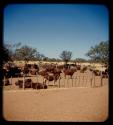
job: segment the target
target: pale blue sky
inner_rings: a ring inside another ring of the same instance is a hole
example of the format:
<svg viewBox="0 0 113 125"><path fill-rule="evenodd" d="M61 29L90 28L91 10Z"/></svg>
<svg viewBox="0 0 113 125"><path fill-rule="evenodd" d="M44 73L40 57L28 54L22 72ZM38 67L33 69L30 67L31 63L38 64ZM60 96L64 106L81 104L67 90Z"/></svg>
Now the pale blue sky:
<svg viewBox="0 0 113 125"><path fill-rule="evenodd" d="M64 50L67 50L72 51L73 55L72 59L79 58L83 58L87 59L88 58L84 55L90 48L90 47L100 43L101 41L105 41L109 40L109 13L106 7L102 5L88 4L10 4L4 8L4 43L12 43L12 44L20 42L24 45L28 45L32 47L38 49L36 50L48 57L53 58L59 58L60 53Z"/></svg>

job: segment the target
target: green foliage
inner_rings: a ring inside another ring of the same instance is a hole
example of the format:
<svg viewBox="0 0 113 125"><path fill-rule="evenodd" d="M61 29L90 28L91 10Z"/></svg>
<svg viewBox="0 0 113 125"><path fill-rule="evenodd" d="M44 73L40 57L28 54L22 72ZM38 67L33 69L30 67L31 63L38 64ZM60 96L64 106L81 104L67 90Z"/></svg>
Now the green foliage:
<svg viewBox="0 0 113 125"><path fill-rule="evenodd" d="M49 61L49 58L48 57L44 57L43 60L44 61Z"/></svg>
<svg viewBox="0 0 113 125"><path fill-rule="evenodd" d="M90 49L86 54L87 57L88 55L91 59L92 60L98 62L104 63L108 63L109 55L109 45L108 41L104 42L100 42L97 46L96 44L95 46L90 48Z"/></svg>
<svg viewBox="0 0 113 125"><path fill-rule="evenodd" d="M7 50L9 56L11 60L15 60L15 55L16 57L15 53L16 49L18 49L21 44L20 42L15 44L9 44L11 43L7 44L4 45Z"/></svg>
<svg viewBox="0 0 113 125"><path fill-rule="evenodd" d="M39 53L38 51L36 54L36 60L39 60L40 61L44 59L46 57L44 55Z"/></svg>
<svg viewBox="0 0 113 125"><path fill-rule="evenodd" d="M3 45L2 49L2 53L0 53L0 56L3 61L3 63L5 63L9 61L11 61L11 56L10 58L9 50L5 47Z"/></svg>
<svg viewBox="0 0 113 125"><path fill-rule="evenodd" d="M21 60L23 60L27 62L30 60L31 60L35 59L37 52L37 50L26 45L22 46L22 47L18 49L17 48L15 52L16 58L16 59Z"/></svg>
<svg viewBox="0 0 113 125"><path fill-rule="evenodd" d="M70 51L64 50L66 51L62 51L61 55L60 53L60 58L66 63L71 60L72 56L72 52Z"/></svg>
<svg viewBox="0 0 113 125"><path fill-rule="evenodd" d="M6 48L5 52L8 56L8 58L9 56L11 60L23 60L27 62L30 60L35 60L33 61L38 60L40 61L41 59L42 61L45 56L44 55L39 53L38 51L37 53L37 50L31 47L26 45L22 46L21 47L21 43L17 43L15 44L11 45L13 44L5 44L5 50Z"/></svg>

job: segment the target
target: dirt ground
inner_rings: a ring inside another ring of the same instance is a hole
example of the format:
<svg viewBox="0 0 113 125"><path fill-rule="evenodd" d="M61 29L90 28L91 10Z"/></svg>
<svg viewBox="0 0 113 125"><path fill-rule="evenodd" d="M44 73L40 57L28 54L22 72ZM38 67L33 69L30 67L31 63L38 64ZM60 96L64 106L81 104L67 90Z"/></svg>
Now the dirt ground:
<svg viewBox="0 0 113 125"><path fill-rule="evenodd" d="M108 79L103 79L103 86L100 87L100 78L97 77L94 79L96 87L91 87L90 82L91 73L89 72L83 74L77 71L74 75L73 79L64 79L63 76L60 81L60 89L58 86L52 87L51 86L47 89L37 90L29 89L25 89L27 90L20 89L14 85L14 82L18 79L23 79L21 78L14 78L11 86L4 87L3 92L3 116L5 120L10 121L72 121L76 122L80 121L99 122L104 121L107 119L108 115L108 105L109 99L108 101L109 94L109 90ZM30 78L35 81L37 80L36 76ZM43 78L39 77L38 79L41 83L42 79ZM78 79L80 75L82 77L82 79ZM58 85L59 81L55 84ZM52 82L48 84L53 84ZM78 77L76 76L79 75ZM86 75L87 77L84 76ZM87 79L86 81L84 80Z"/></svg>

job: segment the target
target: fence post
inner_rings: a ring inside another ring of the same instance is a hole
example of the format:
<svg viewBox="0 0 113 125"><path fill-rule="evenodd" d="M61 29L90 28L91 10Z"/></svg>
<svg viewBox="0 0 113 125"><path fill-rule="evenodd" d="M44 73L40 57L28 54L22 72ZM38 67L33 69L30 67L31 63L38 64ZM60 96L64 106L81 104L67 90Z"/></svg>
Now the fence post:
<svg viewBox="0 0 113 125"><path fill-rule="evenodd" d="M25 89L25 74L23 74L23 89Z"/></svg>
<svg viewBox="0 0 113 125"><path fill-rule="evenodd" d="M37 82L38 84L38 73L36 71L36 76Z"/></svg>
<svg viewBox="0 0 113 125"><path fill-rule="evenodd" d="M65 77L64 79L64 88L65 86Z"/></svg>
<svg viewBox="0 0 113 125"><path fill-rule="evenodd" d="M60 87L60 77L59 79L59 89Z"/></svg>
<svg viewBox="0 0 113 125"><path fill-rule="evenodd" d="M80 83L80 77L79 75L79 79L78 86Z"/></svg>
<svg viewBox="0 0 113 125"><path fill-rule="evenodd" d="M86 78L86 88L87 86L88 75Z"/></svg>
<svg viewBox="0 0 113 125"><path fill-rule="evenodd" d="M69 88L68 82L68 78L67 81L67 85Z"/></svg>
<svg viewBox="0 0 113 125"><path fill-rule="evenodd" d="M76 77L78 76L75 76L74 80L75 80L74 84L75 82L75 88L76 86Z"/></svg>
<svg viewBox="0 0 113 125"><path fill-rule="evenodd" d="M103 79L101 75L101 87L103 84Z"/></svg>
<svg viewBox="0 0 113 125"><path fill-rule="evenodd" d="M94 77L94 88L95 86L95 75Z"/></svg>
<svg viewBox="0 0 113 125"><path fill-rule="evenodd" d="M73 77L72 79L72 88L73 86Z"/></svg>
<svg viewBox="0 0 113 125"><path fill-rule="evenodd" d="M84 84L84 75L83 77L83 86Z"/></svg>

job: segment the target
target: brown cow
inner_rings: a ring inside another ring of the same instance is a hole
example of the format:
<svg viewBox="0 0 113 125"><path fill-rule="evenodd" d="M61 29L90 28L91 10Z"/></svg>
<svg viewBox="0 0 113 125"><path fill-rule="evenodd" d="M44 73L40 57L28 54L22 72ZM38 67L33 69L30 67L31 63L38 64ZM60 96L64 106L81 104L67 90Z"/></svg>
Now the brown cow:
<svg viewBox="0 0 113 125"><path fill-rule="evenodd" d="M32 83L32 88L35 89L47 89L47 85L44 83Z"/></svg>
<svg viewBox="0 0 113 125"><path fill-rule="evenodd" d="M76 69L64 69L63 71L64 73L65 79L67 74L68 75L70 76L71 79L74 73L75 71L76 73Z"/></svg>
<svg viewBox="0 0 113 125"><path fill-rule="evenodd" d="M28 88L39 89L47 89L47 85L44 83L33 83L31 79L25 79L25 81L24 88ZM18 86L20 87L18 88L22 88L23 86L23 80L18 80L18 81L14 83Z"/></svg>
<svg viewBox="0 0 113 125"><path fill-rule="evenodd" d="M95 75L96 76L100 76L101 74L102 73L98 70L93 70L93 72Z"/></svg>
<svg viewBox="0 0 113 125"><path fill-rule="evenodd" d="M49 74L44 76L45 84L48 80L49 83L49 81L53 81L55 85L55 82L59 79L60 81L60 77L61 78L59 74Z"/></svg>
<svg viewBox="0 0 113 125"><path fill-rule="evenodd" d="M25 79L24 89L25 88L31 88L32 86L32 80L30 79ZM23 80L17 80L19 81L15 82L15 85L19 86L19 88L22 88L23 86Z"/></svg>
<svg viewBox="0 0 113 125"><path fill-rule="evenodd" d="M4 79L3 81L5 86L11 85L9 81L9 79Z"/></svg>

